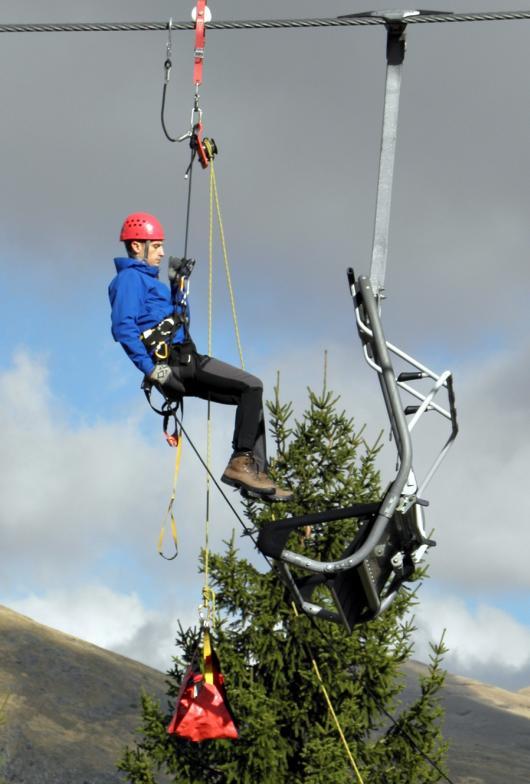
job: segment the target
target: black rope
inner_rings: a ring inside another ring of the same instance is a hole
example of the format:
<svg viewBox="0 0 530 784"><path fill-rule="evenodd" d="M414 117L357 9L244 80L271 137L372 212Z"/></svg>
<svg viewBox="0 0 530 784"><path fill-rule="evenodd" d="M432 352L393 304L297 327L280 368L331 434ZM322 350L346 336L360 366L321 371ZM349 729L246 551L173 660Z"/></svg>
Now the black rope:
<svg viewBox="0 0 530 784"><path fill-rule="evenodd" d="M418 746L416 742L409 733L399 726L399 722L381 703L372 690L365 686L365 688L373 699L379 709L391 722L407 740L417 753L437 771L448 784L455 784L455 782L445 774L443 770ZM228 498L220 485L212 473L180 421L176 418L179 427L202 465L237 519L240 523L246 535L250 537L255 546L257 547L257 543L252 530L248 528ZM322 637L327 645L331 649L329 638L325 635L313 616L306 615L310 622ZM299 641L305 650L309 660L316 660L311 648L304 640ZM269 558L261 553L271 570L275 568Z"/></svg>
<svg viewBox="0 0 530 784"><path fill-rule="evenodd" d="M420 756L434 768L443 778L449 784L455 784L455 782L449 777L444 772L417 744L413 737L405 730L399 726L399 722L382 704L379 699L372 690L364 682L363 687L373 699L379 711L383 713L398 730ZM306 615L313 627L323 639L327 646L329 651L333 652L333 647L328 636L326 635L313 616ZM301 645L307 646L306 642Z"/></svg>
<svg viewBox="0 0 530 784"><path fill-rule="evenodd" d="M243 20L209 21L207 25L207 30L233 30L303 28L304 29L330 27L373 26L386 24L384 17L364 16L348 17L295 19ZM168 22L131 22L95 23L49 23L27 24L0 24L0 33L51 32L121 32L148 31L168 31ZM530 19L530 11L509 11L503 12L453 13L446 12L438 13L424 13L416 16L406 17L403 21L407 24L425 24L453 22L514 21ZM195 22L172 22L169 29L177 31L195 29Z"/></svg>
<svg viewBox="0 0 530 784"><path fill-rule="evenodd" d="M367 691L374 701L379 710L385 715L398 730L403 737L405 738L418 754L436 770L448 784L456 784L438 765L435 761L430 758L417 744L413 737L405 730L399 726L399 721L383 706L370 688L365 687Z"/></svg>
<svg viewBox="0 0 530 784"><path fill-rule="evenodd" d="M211 471L206 462L203 458L179 419L175 417L179 427L190 445L199 461L222 496L241 525L246 535L249 536L257 549L257 542L254 535L254 531L247 526L225 493L223 489ZM272 568L272 565L269 559L264 556L270 568Z"/></svg>
<svg viewBox="0 0 530 784"><path fill-rule="evenodd" d="M188 188L186 214L184 250L184 259L188 259L188 246L190 222L191 201L192 191L192 184L193 166L196 155L196 148L192 147L190 161L188 168L186 172L186 176L188 179Z"/></svg>
<svg viewBox="0 0 530 784"><path fill-rule="evenodd" d="M168 81L166 80L163 86L162 102L161 109L161 123L163 131L167 139L171 142L178 142L183 140L179 138L171 136L167 128L165 120L165 112L166 96ZM167 68L167 64L165 67Z"/></svg>

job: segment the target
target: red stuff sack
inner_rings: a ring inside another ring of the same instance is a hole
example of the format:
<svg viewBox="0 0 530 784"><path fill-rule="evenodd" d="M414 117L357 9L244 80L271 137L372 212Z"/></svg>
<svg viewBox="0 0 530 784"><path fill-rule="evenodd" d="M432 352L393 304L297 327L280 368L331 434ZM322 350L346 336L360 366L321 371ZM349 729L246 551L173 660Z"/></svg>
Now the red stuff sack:
<svg viewBox="0 0 530 784"><path fill-rule="evenodd" d="M209 654L205 655L205 675L201 673L196 657L187 670L177 697L175 711L167 730L168 734L173 734L191 741L198 742L205 740L228 738L234 739L239 736L232 713L229 706L224 685L224 678L220 670L219 660L214 652L205 642L205 652L209 649Z"/></svg>

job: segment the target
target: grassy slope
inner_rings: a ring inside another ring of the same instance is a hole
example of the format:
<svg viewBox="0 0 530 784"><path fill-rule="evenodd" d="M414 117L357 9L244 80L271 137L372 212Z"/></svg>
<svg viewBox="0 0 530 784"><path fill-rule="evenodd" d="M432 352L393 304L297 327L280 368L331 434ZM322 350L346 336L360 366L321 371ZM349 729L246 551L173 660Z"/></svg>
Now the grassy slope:
<svg viewBox="0 0 530 784"><path fill-rule="evenodd" d="M142 687L166 704L164 675L141 664L51 629L0 606L0 696L9 694L5 725L0 727L0 783L3 777L8 784L114 784L123 780L115 769L115 761L139 724L139 695ZM447 714L445 733L451 741L450 772L455 784L497 784L506 780L513 784L528 784L530 780L530 688L513 693L463 678L448 676L444 697ZM410 663L405 670L407 685L405 699L411 698L416 689L417 675L425 670L422 664Z"/></svg>

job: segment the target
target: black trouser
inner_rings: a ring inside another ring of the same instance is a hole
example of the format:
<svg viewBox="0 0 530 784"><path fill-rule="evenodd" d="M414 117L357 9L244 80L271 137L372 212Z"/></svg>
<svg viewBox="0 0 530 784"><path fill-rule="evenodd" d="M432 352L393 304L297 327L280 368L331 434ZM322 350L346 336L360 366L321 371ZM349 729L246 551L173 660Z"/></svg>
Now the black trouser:
<svg viewBox="0 0 530 784"><path fill-rule="evenodd" d="M266 469L267 465L265 431L263 407L263 385L260 379L236 367L206 355L198 354L193 345L174 345L171 350L170 365L181 381L185 389L185 396L196 397L223 404L237 406L232 446L234 451L253 451L261 471Z"/></svg>

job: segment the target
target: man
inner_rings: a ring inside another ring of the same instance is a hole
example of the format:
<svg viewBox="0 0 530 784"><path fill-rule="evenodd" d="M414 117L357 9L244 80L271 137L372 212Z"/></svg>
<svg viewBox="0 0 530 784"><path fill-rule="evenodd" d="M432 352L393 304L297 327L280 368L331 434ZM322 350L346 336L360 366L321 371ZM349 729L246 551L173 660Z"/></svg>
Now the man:
<svg viewBox="0 0 530 784"><path fill-rule="evenodd" d="M174 399L184 396L192 396L236 406L235 426L232 445L233 454L222 476L222 481L265 500L284 501L292 499L292 493L277 486L267 473L265 430L262 399L263 389L261 380L244 371L211 357L198 353L189 333L189 309L185 279L190 274L193 262L186 259L171 259L169 267L171 290L158 279L160 262L164 256L164 230L157 218L147 213L132 213L125 220L119 237L126 247L127 257L115 258L117 274L110 283L109 294L112 310L112 334L136 366L167 398Z"/></svg>

